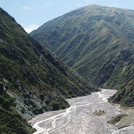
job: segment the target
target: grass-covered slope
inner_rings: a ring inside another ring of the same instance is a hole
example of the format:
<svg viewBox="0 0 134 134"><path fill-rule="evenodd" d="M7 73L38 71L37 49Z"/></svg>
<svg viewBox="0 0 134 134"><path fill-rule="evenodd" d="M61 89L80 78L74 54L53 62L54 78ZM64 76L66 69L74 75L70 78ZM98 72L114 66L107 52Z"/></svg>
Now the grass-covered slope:
<svg viewBox="0 0 134 134"><path fill-rule="evenodd" d="M134 11L132 10L121 9L110 7L104 7L98 6L92 5L94 6L89 6L78 9L64 15L48 22L43 25L39 28L31 33L30 35L36 40L47 47L52 51L70 66L76 70L79 74L89 80L96 85L105 87L106 88L113 88L117 89L121 88L128 92L128 88L133 89L132 83L134 76L134 65L133 67L134 61ZM125 95L123 98L119 98L124 101Z"/></svg>
<svg viewBox="0 0 134 134"><path fill-rule="evenodd" d="M26 122L22 117L27 118L27 119L37 114L50 110L55 110L68 107L70 105L64 100L67 98L89 94L93 91L98 90L88 83L76 73L64 64L57 58L30 37L16 21L2 9L0 7L0 93L1 91L0 98L0 132L10 133L10 132L18 134L21 133L25 134L32 133L29 127ZM13 125L10 127L11 123Z"/></svg>
<svg viewBox="0 0 134 134"><path fill-rule="evenodd" d="M133 42L134 44L134 11L115 8L96 6L86 6L88 7L81 8L64 15L48 22L43 25L38 29L30 34L35 39L42 44L46 46L57 55L62 59L70 66L74 68L79 74L88 79L99 86L105 83L110 87L119 86L122 80L119 79L123 77L123 74L127 68L129 63L128 59L132 60L133 51L130 50L134 48ZM115 76L116 73L119 76Z"/></svg>
<svg viewBox="0 0 134 134"><path fill-rule="evenodd" d="M110 101L114 103L118 103L122 105L123 106L130 107L134 107L134 79L131 80L120 89L114 96L110 98Z"/></svg>

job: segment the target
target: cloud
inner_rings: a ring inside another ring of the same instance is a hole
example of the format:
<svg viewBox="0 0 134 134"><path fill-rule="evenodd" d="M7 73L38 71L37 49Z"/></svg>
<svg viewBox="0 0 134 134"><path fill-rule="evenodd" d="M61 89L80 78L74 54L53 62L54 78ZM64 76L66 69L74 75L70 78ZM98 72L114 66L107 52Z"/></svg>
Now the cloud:
<svg viewBox="0 0 134 134"><path fill-rule="evenodd" d="M31 7L25 6L21 8L26 11L33 9Z"/></svg>
<svg viewBox="0 0 134 134"><path fill-rule="evenodd" d="M39 26L37 25L31 24L33 25L29 25L26 27L24 27L25 31L28 33L32 32L32 31L37 29Z"/></svg>

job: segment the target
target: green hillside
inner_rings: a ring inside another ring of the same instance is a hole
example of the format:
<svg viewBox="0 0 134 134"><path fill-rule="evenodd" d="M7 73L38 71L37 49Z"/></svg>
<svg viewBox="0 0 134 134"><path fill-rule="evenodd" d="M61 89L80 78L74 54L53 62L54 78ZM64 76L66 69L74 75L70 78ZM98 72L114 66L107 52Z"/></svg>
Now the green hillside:
<svg viewBox="0 0 134 134"><path fill-rule="evenodd" d="M122 89L127 90L127 86L133 91L133 85L131 85L134 78L134 65L133 67L134 61L134 11L132 10L121 9L110 7L104 7L93 5L91 6L83 7L68 13L62 16L52 20L46 23L36 30L30 34L32 37L43 45L44 45L58 56L64 61L71 67L76 70L79 74L96 85L106 88ZM124 102L124 97L120 99Z"/></svg>
<svg viewBox="0 0 134 134"><path fill-rule="evenodd" d="M32 129L27 123L25 119L28 119L37 114L43 113L43 112L51 110L55 110L65 108L69 106L65 99L66 98L74 97L89 94L97 89L88 83L75 72L68 67L64 64L47 50L38 43L31 38L15 20L2 9L0 7L0 133L26 134L32 133Z"/></svg>

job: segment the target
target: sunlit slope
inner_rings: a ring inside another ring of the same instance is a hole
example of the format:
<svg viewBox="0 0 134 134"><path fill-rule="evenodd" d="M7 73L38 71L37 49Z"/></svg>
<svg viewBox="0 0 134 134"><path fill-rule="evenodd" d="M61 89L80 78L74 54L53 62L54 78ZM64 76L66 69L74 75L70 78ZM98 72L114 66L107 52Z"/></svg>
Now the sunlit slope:
<svg viewBox="0 0 134 134"><path fill-rule="evenodd" d="M44 45L58 56L64 61L71 67L76 70L79 74L90 81L96 85L105 87L106 88L113 88L117 89L126 87L127 83L129 83L134 77L134 66L133 68L134 60L134 11L132 10L121 9L110 7L104 7L93 5L91 6L83 7L68 13L62 16L50 21L46 23L36 30L30 34L32 37L43 45Z"/></svg>

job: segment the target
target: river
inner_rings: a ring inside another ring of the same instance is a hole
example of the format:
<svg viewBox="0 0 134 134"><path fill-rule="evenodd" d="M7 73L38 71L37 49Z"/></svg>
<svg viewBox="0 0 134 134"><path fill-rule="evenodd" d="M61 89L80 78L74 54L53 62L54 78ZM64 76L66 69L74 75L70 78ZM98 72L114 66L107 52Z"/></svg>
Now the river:
<svg viewBox="0 0 134 134"><path fill-rule="evenodd" d="M117 91L108 89L103 89L99 92L96 92L91 94L91 95L69 99L67 100L70 105L70 107L64 110L52 111L39 115L35 117L31 120L29 121L33 127L37 130L34 134L134 134L134 126L130 126L117 130L119 129L115 126L111 124L107 123L111 118L118 114L123 114L129 112L125 110L116 105L111 105L107 100L110 96L114 95ZM94 113L98 113L99 110L103 113L100 115Z"/></svg>

